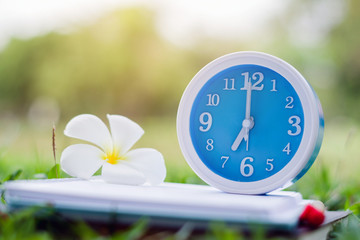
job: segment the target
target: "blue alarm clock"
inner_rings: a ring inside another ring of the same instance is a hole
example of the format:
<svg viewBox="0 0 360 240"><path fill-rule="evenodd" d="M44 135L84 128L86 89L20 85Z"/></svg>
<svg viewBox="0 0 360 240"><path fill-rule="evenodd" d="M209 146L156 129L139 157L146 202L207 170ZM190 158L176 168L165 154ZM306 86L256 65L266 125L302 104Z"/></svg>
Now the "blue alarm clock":
<svg viewBox="0 0 360 240"><path fill-rule="evenodd" d="M180 102L177 118L177 132L180 146L184 156L190 166L205 182L226 192L246 194L261 194L287 187L302 177L312 165L318 154L322 142L324 123L321 105L315 93L309 84L295 68L279 58L261 52L235 52L221 57L208 64L196 74L187 87Z"/></svg>

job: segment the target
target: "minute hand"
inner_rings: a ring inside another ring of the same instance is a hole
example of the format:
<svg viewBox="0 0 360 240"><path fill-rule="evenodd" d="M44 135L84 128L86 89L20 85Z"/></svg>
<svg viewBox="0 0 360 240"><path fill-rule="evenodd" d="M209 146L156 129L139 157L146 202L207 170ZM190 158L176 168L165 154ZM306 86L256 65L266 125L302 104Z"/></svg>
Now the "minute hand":
<svg viewBox="0 0 360 240"><path fill-rule="evenodd" d="M250 120L251 116L250 118L251 102L251 91L252 93L251 88L252 88L251 84L251 80L249 78L248 85L246 99L246 109L245 118L246 120Z"/></svg>

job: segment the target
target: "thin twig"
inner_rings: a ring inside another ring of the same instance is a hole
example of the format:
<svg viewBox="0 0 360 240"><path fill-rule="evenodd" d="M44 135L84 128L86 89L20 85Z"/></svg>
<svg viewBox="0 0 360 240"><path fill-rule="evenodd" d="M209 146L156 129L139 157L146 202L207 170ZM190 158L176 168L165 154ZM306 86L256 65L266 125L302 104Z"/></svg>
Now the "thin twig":
<svg viewBox="0 0 360 240"><path fill-rule="evenodd" d="M52 134L52 146L53 154L55 165L55 170L56 178L58 178L57 164L56 157L56 147L55 136L55 132L56 128L55 127L55 123L53 123Z"/></svg>

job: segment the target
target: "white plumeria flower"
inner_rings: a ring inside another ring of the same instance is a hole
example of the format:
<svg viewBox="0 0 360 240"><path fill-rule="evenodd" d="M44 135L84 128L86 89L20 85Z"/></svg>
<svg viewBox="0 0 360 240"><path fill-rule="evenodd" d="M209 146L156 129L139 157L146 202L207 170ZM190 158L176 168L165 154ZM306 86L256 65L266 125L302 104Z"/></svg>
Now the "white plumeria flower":
<svg viewBox="0 0 360 240"><path fill-rule="evenodd" d="M142 148L129 151L132 146L140 139L144 132L140 126L126 117L118 115L107 115L110 126L110 132L107 127L97 116L86 114L76 116L70 120L63 133L67 136L83 140L93 144L79 144L71 145L62 152L60 163L63 171L72 176L85 179L89 179L96 171L102 167L101 175L104 180L110 183L115 183L133 185L140 185L146 183L153 185L159 184L164 181L166 174L166 170L163 157L161 153L154 149L148 148Z"/></svg>

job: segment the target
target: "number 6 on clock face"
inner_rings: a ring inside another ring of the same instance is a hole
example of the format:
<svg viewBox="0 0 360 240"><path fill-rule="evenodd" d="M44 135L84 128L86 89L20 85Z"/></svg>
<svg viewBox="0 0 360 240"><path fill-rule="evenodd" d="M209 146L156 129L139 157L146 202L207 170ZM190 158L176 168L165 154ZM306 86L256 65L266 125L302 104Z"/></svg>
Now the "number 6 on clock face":
<svg viewBox="0 0 360 240"><path fill-rule="evenodd" d="M177 128L179 143L186 160L196 173L206 182L225 191L239 193L251 194L264 193L286 186L300 178L312 165L320 148L323 132L323 119L320 104L315 94L307 82L292 66L273 56L256 52L240 52L224 56L212 62L202 69L192 80L184 93L178 109Z"/></svg>

